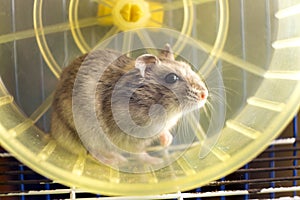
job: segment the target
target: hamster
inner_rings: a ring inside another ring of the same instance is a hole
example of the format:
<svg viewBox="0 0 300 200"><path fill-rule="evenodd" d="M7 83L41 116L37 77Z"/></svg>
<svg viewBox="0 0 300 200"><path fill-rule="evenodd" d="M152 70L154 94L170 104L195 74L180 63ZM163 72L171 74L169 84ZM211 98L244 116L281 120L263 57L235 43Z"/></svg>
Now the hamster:
<svg viewBox="0 0 300 200"><path fill-rule="evenodd" d="M175 61L171 46L167 44L158 56L151 54L144 54L134 59L115 51L109 50L95 50L79 57L63 70L54 94L51 127L50 135L68 150L79 154L88 152L99 161L109 164L119 164L127 161L125 153L137 155L140 160L158 163L158 159L147 154L145 149L155 142L159 143L164 147L168 147L172 142L173 138L171 130L183 114L203 107L208 97L208 90L205 83L191 68L185 61ZM97 119L96 123L93 118Z"/></svg>

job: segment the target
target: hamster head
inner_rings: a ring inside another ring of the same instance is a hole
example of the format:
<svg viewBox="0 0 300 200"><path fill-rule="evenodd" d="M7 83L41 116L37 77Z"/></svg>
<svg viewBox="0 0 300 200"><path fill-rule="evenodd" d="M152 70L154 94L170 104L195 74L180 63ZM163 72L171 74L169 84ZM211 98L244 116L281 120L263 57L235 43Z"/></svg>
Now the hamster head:
<svg viewBox="0 0 300 200"><path fill-rule="evenodd" d="M153 94L157 95L158 104L160 104L168 111L172 114L180 110L184 113L203 107L207 100L208 94L208 90L205 83L192 69L190 65L185 62L181 61L176 61L169 45L166 45L165 49L161 53L157 58L155 55L150 54L146 54L139 56L136 60L135 64L135 68L139 69L144 84L148 86L152 89ZM140 95L147 95L147 93L143 93Z"/></svg>
<svg viewBox="0 0 300 200"><path fill-rule="evenodd" d="M187 63L180 61L176 61L170 47L167 45L160 55L144 54L134 60L123 55L119 58L110 66L114 74L120 74L117 81L113 80L115 85L110 85L108 90L103 91L103 96L107 95L108 92L113 91L109 99L108 106L102 106L105 108L111 106L111 110L107 110L103 115L111 112L113 117L104 117L109 129L113 131L106 131L111 132L126 133L124 137L115 137L116 143L121 143L122 148L129 149L130 145L123 144L123 141L135 138L141 138L136 143L143 147L147 146L159 137L165 141L169 134L167 134L171 128L175 126L180 117L184 114L203 107L208 98L208 91L204 82L191 68ZM124 65L124 60L131 60ZM163 146L170 143L164 141ZM171 141L170 136L167 140ZM116 66L123 66L121 68ZM113 128L109 128L113 125Z"/></svg>

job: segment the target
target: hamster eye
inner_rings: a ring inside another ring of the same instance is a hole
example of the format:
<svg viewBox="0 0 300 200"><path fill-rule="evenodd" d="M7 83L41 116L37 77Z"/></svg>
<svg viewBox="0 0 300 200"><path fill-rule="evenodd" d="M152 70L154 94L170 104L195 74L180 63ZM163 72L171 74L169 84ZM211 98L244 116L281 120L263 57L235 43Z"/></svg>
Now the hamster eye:
<svg viewBox="0 0 300 200"><path fill-rule="evenodd" d="M179 78L175 73L172 73L168 74L165 78L165 82L168 83L172 84L178 81L179 79Z"/></svg>

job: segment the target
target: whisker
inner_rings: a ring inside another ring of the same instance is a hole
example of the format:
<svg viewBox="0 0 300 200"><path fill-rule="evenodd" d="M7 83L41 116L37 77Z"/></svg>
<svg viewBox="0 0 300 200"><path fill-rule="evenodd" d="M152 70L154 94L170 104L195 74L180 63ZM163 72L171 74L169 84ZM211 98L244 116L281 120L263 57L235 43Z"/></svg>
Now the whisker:
<svg viewBox="0 0 300 200"><path fill-rule="evenodd" d="M178 135L176 135L177 139L181 145L182 144L191 143L190 139L191 135L189 127L191 126L190 121L186 118L188 117L184 117L182 118L181 119L179 125L177 128Z"/></svg>
<svg viewBox="0 0 300 200"><path fill-rule="evenodd" d="M224 97L217 93L213 94L211 92L210 96L210 100L213 101L215 101L221 104L224 104L225 101L226 110L227 109L231 111L232 109L232 107L228 104L224 98Z"/></svg>
<svg viewBox="0 0 300 200"><path fill-rule="evenodd" d="M212 101L216 100L218 103L222 103L226 101L225 97L218 93L210 93L209 97Z"/></svg>
<svg viewBox="0 0 300 200"><path fill-rule="evenodd" d="M209 90L210 92L215 91L219 91L220 89L225 91L226 93L230 94L234 94L239 95L239 93L235 90L234 89L223 86L219 86L221 87L210 87Z"/></svg>
<svg viewBox="0 0 300 200"><path fill-rule="evenodd" d="M209 111L215 111L215 109L211 103L212 102L207 101L206 104L208 108ZM207 111L207 117L209 117L210 116L212 112L210 112L210 115Z"/></svg>
<svg viewBox="0 0 300 200"><path fill-rule="evenodd" d="M203 107L203 110L205 114L206 117L209 118L209 115L207 109L208 109L210 108L206 108L210 106L207 104ZM208 103L210 102L206 102Z"/></svg>

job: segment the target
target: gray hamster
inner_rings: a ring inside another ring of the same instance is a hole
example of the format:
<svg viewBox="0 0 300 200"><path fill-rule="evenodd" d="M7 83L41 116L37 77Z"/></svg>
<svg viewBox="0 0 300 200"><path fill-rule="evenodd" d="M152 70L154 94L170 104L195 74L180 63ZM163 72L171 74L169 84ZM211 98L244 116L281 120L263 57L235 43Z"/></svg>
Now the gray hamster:
<svg viewBox="0 0 300 200"><path fill-rule="evenodd" d="M109 50L95 50L79 57L63 70L54 95L51 128L50 134L63 146L68 150L79 154L87 151L99 161L109 164L116 164L126 162L126 153L137 155L139 159L155 163L160 160L147 154L145 149L157 141L164 147L169 146L172 142L173 137L170 131L184 113L203 107L208 97L208 90L204 82L191 68L186 62L175 60L171 47L167 44L158 56L151 54L144 54L134 59L115 51Z"/></svg>

